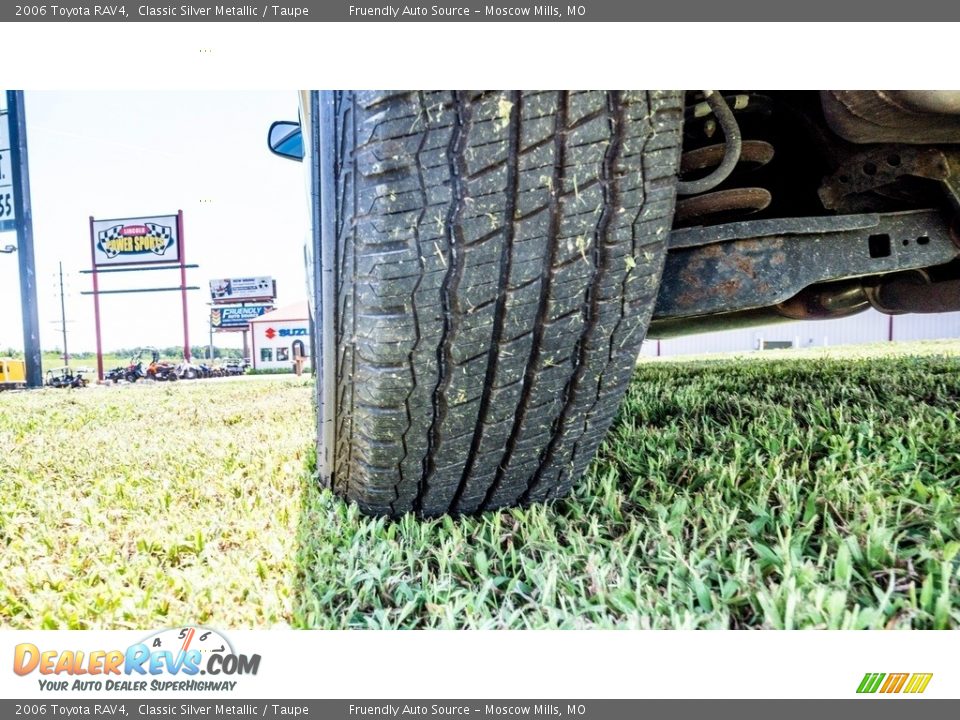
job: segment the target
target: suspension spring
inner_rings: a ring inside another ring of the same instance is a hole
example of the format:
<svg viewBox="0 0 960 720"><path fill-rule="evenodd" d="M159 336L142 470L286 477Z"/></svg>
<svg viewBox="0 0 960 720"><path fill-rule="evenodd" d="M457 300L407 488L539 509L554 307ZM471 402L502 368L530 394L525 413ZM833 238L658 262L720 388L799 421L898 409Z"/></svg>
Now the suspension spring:
<svg viewBox="0 0 960 720"><path fill-rule="evenodd" d="M737 116L750 112L768 112L762 96L740 94L725 97L716 91L703 91L686 109L685 150L682 155L680 170L681 178L677 193L682 196L676 203L675 226L705 225L728 221L766 209L772 201L772 194L765 188L744 184L751 172L766 165L774 158L774 146L761 139L741 139ZM723 142L716 142L717 129L723 132Z"/></svg>

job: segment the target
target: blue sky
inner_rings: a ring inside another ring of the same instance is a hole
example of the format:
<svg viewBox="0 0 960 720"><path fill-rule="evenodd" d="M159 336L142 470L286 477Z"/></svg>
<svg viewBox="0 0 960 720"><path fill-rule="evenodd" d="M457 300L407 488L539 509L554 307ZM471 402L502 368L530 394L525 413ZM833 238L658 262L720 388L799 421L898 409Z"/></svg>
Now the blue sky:
<svg viewBox="0 0 960 720"><path fill-rule="evenodd" d="M26 92L26 107L42 346L45 350L61 347L59 298L56 281L58 261L62 261L67 280L68 343L71 351L95 349L92 297L79 294L90 289L91 277L78 272L90 266L89 216L100 218L171 214L183 209L187 262L201 265L188 271L188 284L202 287L188 294L191 345L208 343L209 279L271 274L278 282L278 305L299 301L306 295L301 249L307 232L306 191L302 165L273 156L266 148L267 127L274 119L297 119L297 94L292 91L248 92ZM104 350L142 345L168 346L183 342L179 292L109 295L101 299ZM0 256L0 348L23 347L16 254ZM179 272L163 271L101 275L101 289L177 285ZM214 335L217 346L240 347L240 334ZM16 243L13 233L0 234L0 244Z"/></svg>

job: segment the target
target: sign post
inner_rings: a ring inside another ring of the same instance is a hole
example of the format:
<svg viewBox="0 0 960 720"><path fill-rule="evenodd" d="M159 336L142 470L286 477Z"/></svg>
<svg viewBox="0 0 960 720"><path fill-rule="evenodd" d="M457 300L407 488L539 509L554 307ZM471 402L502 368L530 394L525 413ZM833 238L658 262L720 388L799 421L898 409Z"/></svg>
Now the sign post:
<svg viewBox="0 0 960 720"><path fill-rule="evenodd" d="M180 276L184 349L183 354L185 361L190 362L191 358L190 351L188 321L186 274L185 256L184 249L183 216L183 211L178 209L177 220L178 236L177 240L179 247Z"/></svg>
<svg viewBox="0 0 960 720"><path fill-rule="evenodd" d="M102 381L104 377L103 364L102 343L99 292L96 252L96 244L94 234L94 217L90 216L89 220L90 226L91 248L91 259L93 294L95 319L95 330L97 365L98 381Z"/></svg>
<svg viewBox="0 0 960 720"><path fill-rule="evenodd" d="M0 154L9 157L9 167L0 161L0 231L7 228L11 220L18 237L18 252L22 319L27 387L38 388L42 386L42 374L34 247L33 239L26 128L23 91L6 91L9 146L6 151L0 149ZM9 184L4 185L7 174L11 175Z"/></svg>

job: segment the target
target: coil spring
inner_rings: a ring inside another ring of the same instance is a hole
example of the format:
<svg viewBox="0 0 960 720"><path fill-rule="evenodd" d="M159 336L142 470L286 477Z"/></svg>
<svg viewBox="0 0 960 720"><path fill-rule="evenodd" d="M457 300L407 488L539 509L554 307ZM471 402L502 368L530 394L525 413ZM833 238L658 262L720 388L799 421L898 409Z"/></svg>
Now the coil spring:
<svg viewBox="0 0 960 720"><path fill-rule="evenodd" d="M767 208L772 200L772 194L766 188L751 186L724 187L742 181L743 176L766 165L773 159L775 152L774 146L762 139L741 140L739 161L731 176L720 183L718 188L680 198L676 203L675 225L680 227L698 224L716 224L759 212ZM704 100L687 106L685 113L685 142L696 146L684 151L681 158L680 174L683 181L680 185L688 184L685 176L699 177L709 174L719 167L729 149L729 142L711 142L717 133L718 126L714 111ZM735 118L749 112L768 113L769 109L763 96L740 94L724 97Z"/></svg>

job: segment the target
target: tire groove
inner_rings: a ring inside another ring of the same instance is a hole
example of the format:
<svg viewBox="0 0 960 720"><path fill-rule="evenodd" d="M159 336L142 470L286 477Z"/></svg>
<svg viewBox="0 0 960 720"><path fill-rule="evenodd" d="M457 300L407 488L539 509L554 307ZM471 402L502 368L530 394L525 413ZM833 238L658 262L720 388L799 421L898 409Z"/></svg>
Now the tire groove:
<svg viewBox="0 0 960 720"><path fill-rule="evenodd" d="M594 271L585 301L585 312L584 327L576 345L576 363L571 377L564 389L562 408L553 426L550 440L540 459L537 469L530 478L526 489L519 499L522 504L528 503L531 493L539 486L544 470L552 464L569 414L576 403L576 394L587 367L587 343L598 325L598 298L600 283L604 275L605 241L609 224L613 214L613 204L609 195L613 161L619 151L622 128L617 125L618 93L614 91L608 94L607 105L607 115L611 130L611 139L606 149L601 167L601 184L604 199L603 210L595 228L593 253Z"/></svg>
<svg viewBox="0 0 960 720"><path fill-rule="evenodd" d="M555 115L554 134L554 161L551 182L553 200L547 239L549 250L545 252L538 309L533 332L533 339L524 372L523 389L503 455L498 464L494 480L486 492L479 509L484 512L503 483L507 467L514 454L521 430L525 423L536 373L535 364L540 355L546 326L553 272L561 214L560 191L563 179L564 148L567 130L567 93L562 91L558 93L558 107Z"/></svg>
<svg viewBox="0 0 960 720"><path fill-rule="evenodd" d="M423 462L423 471L414 502L414 512L422 514L424 497L429 487L429 480L436 471L435 454L440 441L440 428L446 409L445 393L450 383L451 350L455 301L456 292L464 263L458 262L459 256L455 235L458 224L457 219L462 211L464 195L462 167L463 161L460 144L465 135L465 127L468 122L465 104L459 91L454 91L455 122L448 145L447 152L451 186L451 198L446 219L445 230L449 246L449 258L446 272L441 289L441 307L443 318L443 329L437 350L438 378L432 397L432 421L427 433L427 450Z"/></svg>
<svg viewBox="0 0 960 720"><path fill-rule="evenodd" d="M519 156L522 116L521 110L522 94L514 90L510 96L512 104L510 110L506 188L507 194L504 212L504 236L500 259L499 290L494 313L494 325L481 399L471 445L458 486L450 503L449 510L456 513L474 467L489 409L491 396L498 367L500 349L505 319L505 310L512 264L513 246L516 224L515 218L519 180Z"/></svg>
<svg viewBox="0 0 960 720"><path fill-rule="evenodd" d="M397 463L398 479L394 486L394 498L390 503L391 516L396 516L396 503L399 499L400 488L404 483L404 465L409 455L407 437L413 425L413 419L410 409L410 400L417 387L417 376L415 356L421 342L420 323L417 307L417 294L424 277L424 264L420 242L420 225L426 213L427 201L426 189L420 157L429 132L429 121L427 120L418 146L414 158L421 195L423 208L413 227L414 239L420 271L416 282L411 291L411 311L415 333L415 341L407 357L412 380L410 389L404 401L404 409L407 425L401 436L403 452ZM425 112L425 105L422 91L418 91L417 96L421 111Z"/></svg>
<svg viewBox="0 0 960 720"><path fill-rule="evenodd" d="M627 269L620 284L620 312L616 322L610 333L606 363L598 375L596 393L590 405L584 413L583 428L580 435L573 444L570 455L570 464L575 465L583 436L586 432L588 420L596 410L603 390L605 376L609 371L614 359L615 350L614 345L625 317L628 293L627 285L631 277L631 271ZM644 198L641 202L635 217L631 220L631 238L630 257L635 259L637 250L637 235L633 227L645 203L645 192ZM617 174L613 179L614 192L613 199L619 195L617 188L623 174ZM626 132L626 125L622 116L619 120L622 134ZM650 101L649 94L647 94L645 107L649 115ZM558 478L557 487L562 486L562 474ZM643 145L644 149L646 145L645 139Z"/></svg>

